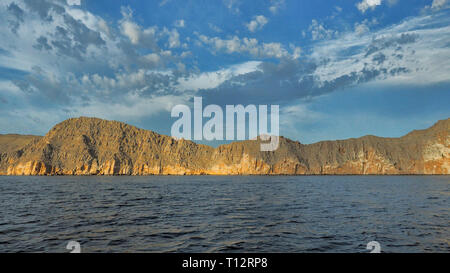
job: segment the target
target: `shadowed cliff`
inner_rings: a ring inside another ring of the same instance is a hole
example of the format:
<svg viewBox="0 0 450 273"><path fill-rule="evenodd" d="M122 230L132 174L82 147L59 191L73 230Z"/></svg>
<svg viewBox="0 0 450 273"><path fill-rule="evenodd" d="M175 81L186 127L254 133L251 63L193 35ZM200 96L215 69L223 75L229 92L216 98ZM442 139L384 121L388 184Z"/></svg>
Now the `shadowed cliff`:
<svg viewBox="0 0 450 273"><path fill-rule="evenodd" d="M43 137L11 135L0 135L0 175L145 175L160 174L183 175L215 174L219 175L236 174L418 174L450 174L450 119L440 121L428 129L414 131L400 138L386 138L367 136L361 138L335 141L327 141L306 145L281 137L279 149L272 152L260 152L260 140L235 142L215 148L184 140L179 140L119 122L92 118L81 117L67 120L55 126Z"/></svg>

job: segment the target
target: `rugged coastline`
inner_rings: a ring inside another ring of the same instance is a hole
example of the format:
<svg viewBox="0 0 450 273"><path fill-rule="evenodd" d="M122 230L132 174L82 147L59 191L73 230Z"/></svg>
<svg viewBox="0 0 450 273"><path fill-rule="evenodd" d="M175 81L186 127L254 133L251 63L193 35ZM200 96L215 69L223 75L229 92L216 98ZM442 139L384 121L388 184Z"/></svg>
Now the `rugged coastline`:
<svg viewBox="0 0 450 273"><path fill-rule="evenodd" d="M177 140L171 137L135 127L121 122L82 117L70 119L56 125L44 136L0 135L0 175L409 175L429 175L450 174L450 119L442 120L426 130L416 130L400 138L386 138L371 136L344 140L326 141L305 145L280 136L280 147L274 152L260 152L260 140L235 142L215 148L185 140Z"/></svg>

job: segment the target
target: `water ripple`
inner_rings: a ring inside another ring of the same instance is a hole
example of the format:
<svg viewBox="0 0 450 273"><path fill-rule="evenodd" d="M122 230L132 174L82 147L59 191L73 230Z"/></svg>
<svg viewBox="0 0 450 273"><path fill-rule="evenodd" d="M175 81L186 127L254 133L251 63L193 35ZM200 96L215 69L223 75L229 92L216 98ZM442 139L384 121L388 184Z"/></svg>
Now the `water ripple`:
<svg viewBox="0 0 450 273"><path fill-rule="evenodd" d="M368 252L365 248L369 241L378 240L384 252L450 252L449 212L450 176L400 176L364 177L360 176L292 177L216 177L210 176L188 177L0 177L0 202L2 206L0 221L0 252L67 252L65 246L70 239L80 242L83 252Z"/></svg>

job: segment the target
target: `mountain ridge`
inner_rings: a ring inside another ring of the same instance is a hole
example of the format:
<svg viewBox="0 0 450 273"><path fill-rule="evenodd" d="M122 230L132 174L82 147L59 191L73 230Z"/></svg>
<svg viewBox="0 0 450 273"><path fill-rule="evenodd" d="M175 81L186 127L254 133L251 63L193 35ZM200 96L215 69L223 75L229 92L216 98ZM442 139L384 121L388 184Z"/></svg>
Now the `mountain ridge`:
<svg viewBox="0 0 450 273"><path fill-rule="evenodd" d="M450 119L439 121L427 129L413 131L399 138L386 138L368 135L364 137L304 144L280 136L280 147L274 152L260 152L260 140L247 140L220 145L216 148L186 140L177 140L169 136L146 130L121 122L85 117L69 119L57 124L44 136L26 136L0 135L0 175L204 175L314 175L337 174L450 174Z"/></svg>

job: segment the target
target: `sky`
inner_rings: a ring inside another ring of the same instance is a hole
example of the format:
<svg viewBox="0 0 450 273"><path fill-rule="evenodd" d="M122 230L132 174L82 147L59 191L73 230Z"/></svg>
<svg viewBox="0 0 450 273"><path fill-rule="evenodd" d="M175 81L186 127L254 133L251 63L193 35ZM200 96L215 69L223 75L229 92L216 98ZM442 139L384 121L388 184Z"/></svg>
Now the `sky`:
<svg viewBox="0 0 450 273"><path fill-rule="evenodd" d="M450 0L260 0L5 0L0 1L0 134L11 133L43 135L55 124L72 117L87 116L120 121L168 135L176 119L171 117L171 108L178 104L192 105L194 96L203 97L203 104L280 105L280 135L305 143L373 135L388 137L399 137L415 129L424 129L450 116Z"/></svg>

